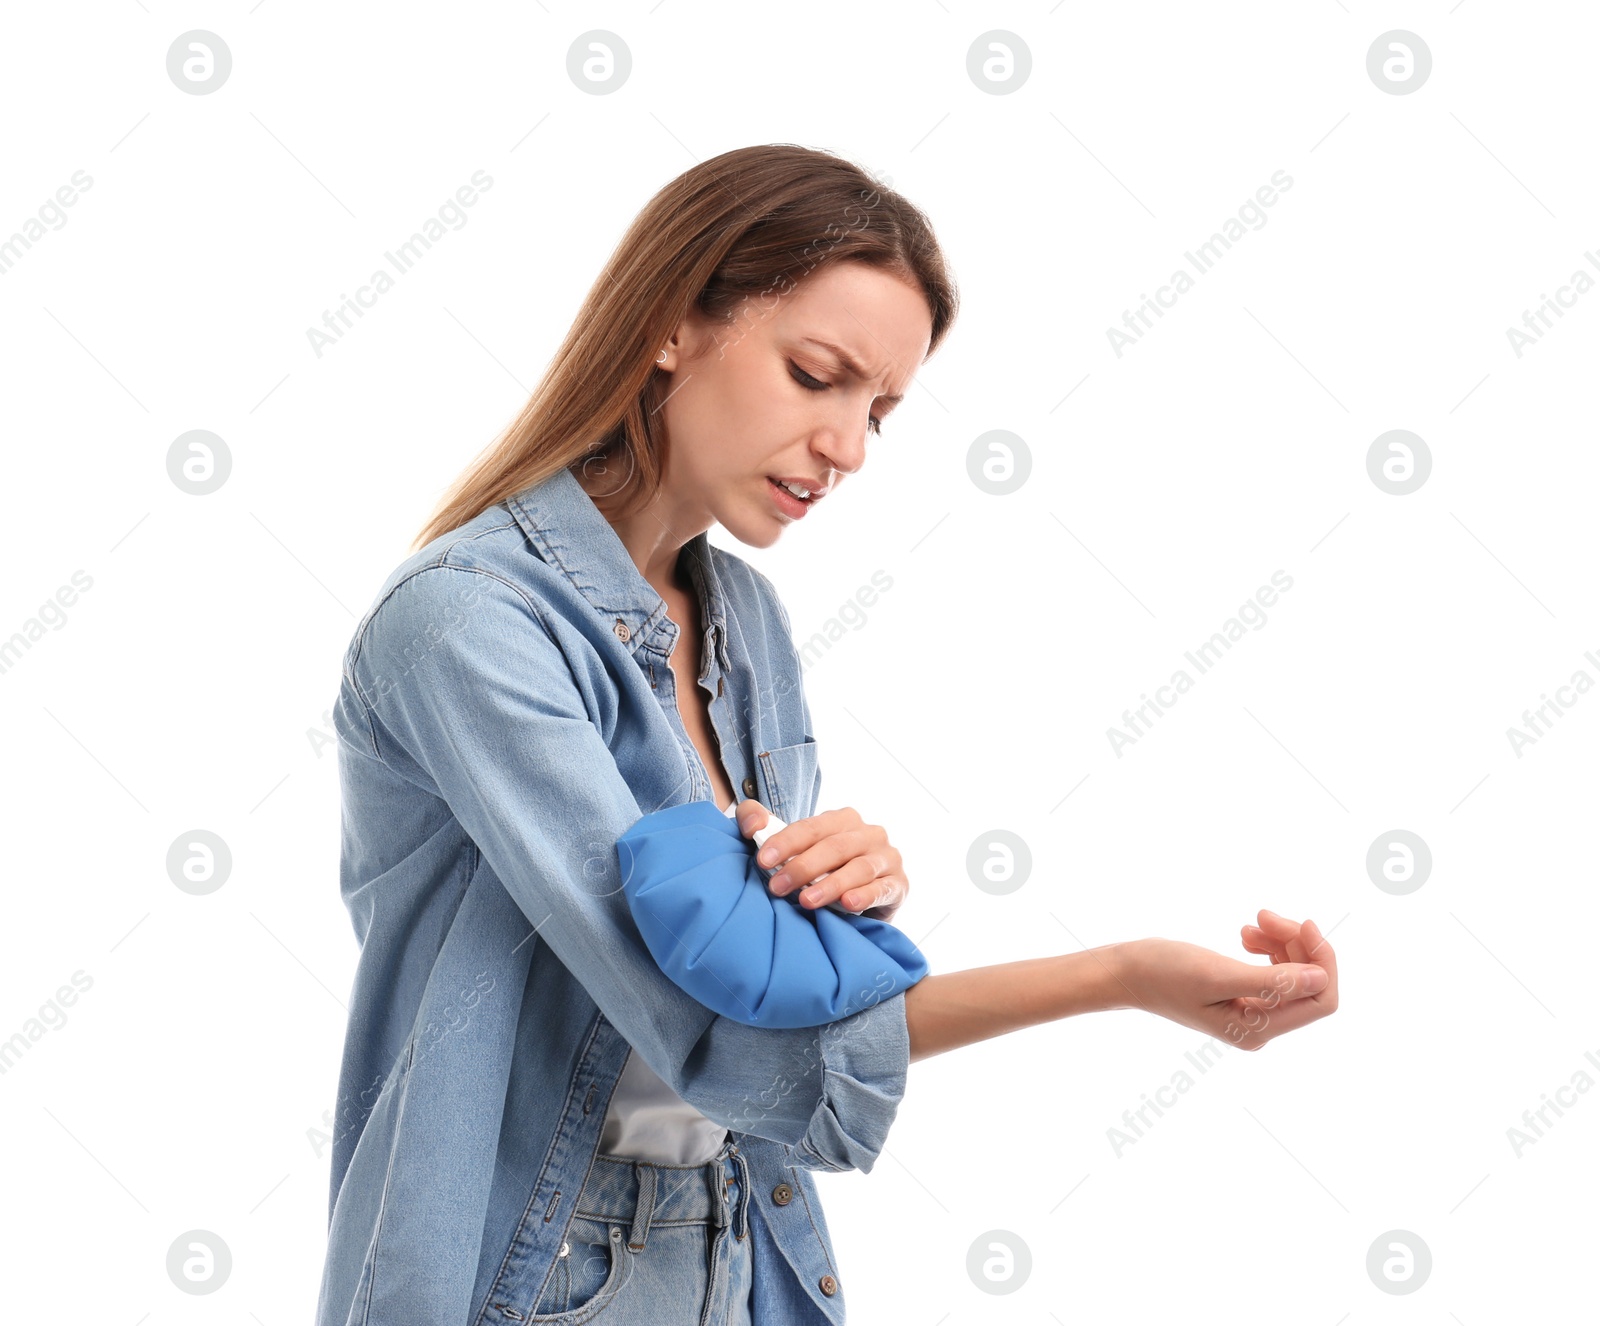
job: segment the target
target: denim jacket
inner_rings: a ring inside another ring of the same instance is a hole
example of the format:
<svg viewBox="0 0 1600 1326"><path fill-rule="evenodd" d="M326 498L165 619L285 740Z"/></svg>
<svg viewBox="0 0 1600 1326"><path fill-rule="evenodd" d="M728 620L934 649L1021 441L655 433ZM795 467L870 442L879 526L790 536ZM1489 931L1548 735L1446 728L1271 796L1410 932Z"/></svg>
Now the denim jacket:
<svg viewBox="0 0 1600 1326"><path fill-rule="evenodd" d="M360 946L334 1112L329 1234L316 1326L499 1326L527 1318L552 1272L630 1046L687 1102L731 1131L750 1168L755 1322L843 1322L844 1294L812 1171L871 1170L903 1097L910 1054L903 991L828 1025L791 1030L752 1026L715 1013L676 986L655 964L631 916L619 875L616 840L646 812L715 794L681 719L669 662L679 627L576 478L564 468L409 555L386 579L346 648L335 710L342 801L340 885ZM821 774L788 616L768 578L699 534L681 552L702 606L703 686L730 784L787 822L815 814Z"/></svg>

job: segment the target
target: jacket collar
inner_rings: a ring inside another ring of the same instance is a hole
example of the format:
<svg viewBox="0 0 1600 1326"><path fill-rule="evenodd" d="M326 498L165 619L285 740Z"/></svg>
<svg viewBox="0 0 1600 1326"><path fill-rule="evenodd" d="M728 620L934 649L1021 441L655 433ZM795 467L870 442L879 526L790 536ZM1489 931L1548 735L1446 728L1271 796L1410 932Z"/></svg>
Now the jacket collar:
<svg viewBox="0 0 1600 1326"><path fill-rule="evenodd" d="M619 620L627 629L626 644L631 651L667 618L667 604L639 570L617 534L571 471L563 466L550 477L510 497L505 503L544 561L562 570L576 589L614 629ZM702 609L701 631L710 630L721 668L729 670L725 597L714 566L707 533L702 531L684 544L683 560L696 586Z"/></svg>

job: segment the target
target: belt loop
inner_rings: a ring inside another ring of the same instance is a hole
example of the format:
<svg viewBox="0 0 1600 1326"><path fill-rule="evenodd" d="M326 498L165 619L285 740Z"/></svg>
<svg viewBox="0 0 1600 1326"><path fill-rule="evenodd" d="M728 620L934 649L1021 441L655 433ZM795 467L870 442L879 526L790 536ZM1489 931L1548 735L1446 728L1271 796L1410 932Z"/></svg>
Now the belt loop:
<svg viewBox="0 0 1600 1326"><path fill-rule="evenodd" d="M715 1228L719 1230L733 1223L727 1189L731 1181L727 1172L731 1153L726 1147L715 1159L706 1163L705 1170L708 1185L712 1193L712 1220Z"/></svg>
<svg viewBox="0 0 1600 1326"><path fill-rule="evenodd" d="M737 1240L743 1241L748 1233L748 1204L750 1189L750 1182L748 1164L745 1157L735 1145L731 1154L736 1163L740 1190L735 1219L735 1236Z"/></svg>
<svg viewBox="0 0 1600 1326"><path fill-rule="evenodd" d="M633 1166L638 1185L638 1200L628 1245L631 1251L637 1253L644 1249L648 1230L655 1207L657 1172L654 1165L636 1160Z"/></svg>

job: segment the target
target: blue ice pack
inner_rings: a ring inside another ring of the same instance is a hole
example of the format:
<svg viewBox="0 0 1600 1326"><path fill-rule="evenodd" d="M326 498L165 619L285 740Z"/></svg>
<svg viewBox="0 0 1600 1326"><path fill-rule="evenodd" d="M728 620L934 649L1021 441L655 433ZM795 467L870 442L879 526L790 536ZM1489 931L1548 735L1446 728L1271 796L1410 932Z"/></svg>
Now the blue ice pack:
<svg viewBox="0 0 1600 1326"><path fill-rule="evenodd" d="M735 820L707 800L695 800L645 814L616 841L624 891L632 914L655 961L672 981L713 1011L748 1025L788 1028L817 1026L839 1020L907 989L930 972L926 958L904 933L888 922L838 910L806 907L796 901L797 893L773 896L755 856L759 844L743 837Z"/></svg>

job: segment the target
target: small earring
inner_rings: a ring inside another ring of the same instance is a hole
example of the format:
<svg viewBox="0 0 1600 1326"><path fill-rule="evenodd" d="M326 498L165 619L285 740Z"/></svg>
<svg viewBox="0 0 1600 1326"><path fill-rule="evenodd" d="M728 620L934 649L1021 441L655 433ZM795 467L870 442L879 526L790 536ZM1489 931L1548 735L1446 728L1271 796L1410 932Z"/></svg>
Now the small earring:
<svg viewBox="0 0 1600 1326"><path fill-rule="evenodd" d="M656 363L664 363L667 358L667 353L665 349L662 349L657 358Z"/></svg>

